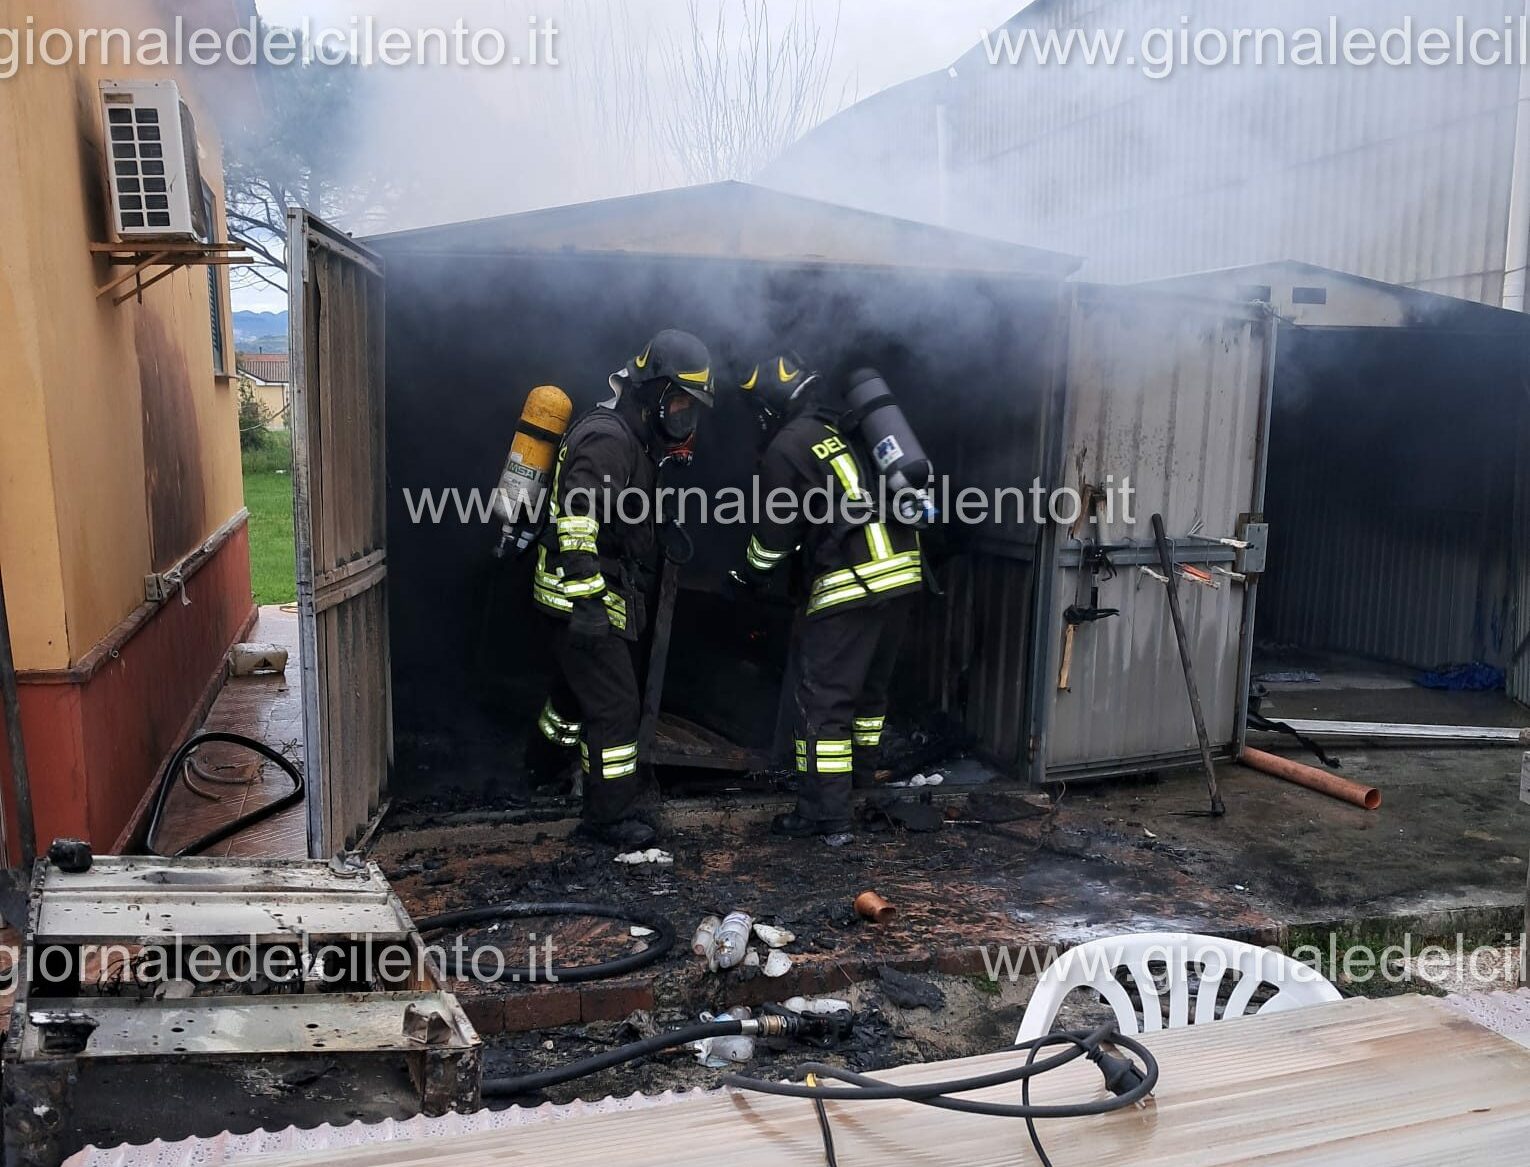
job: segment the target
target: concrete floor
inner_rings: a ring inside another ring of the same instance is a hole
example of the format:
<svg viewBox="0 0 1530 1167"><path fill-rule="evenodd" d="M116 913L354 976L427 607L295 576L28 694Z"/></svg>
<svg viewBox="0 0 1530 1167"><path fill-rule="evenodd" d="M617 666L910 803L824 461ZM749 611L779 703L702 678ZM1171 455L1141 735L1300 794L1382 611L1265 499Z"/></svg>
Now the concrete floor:
<svg viewBox="0 0 1530 1167"><path fill-rule="evenodd" d="M179 779L167 797L163 825L155 842L158 852L170 854L179 846L283 796L291 787L290 779L270 764L257 766L258 759L248 751L215 743L198 750L195 761L203 776L196 780L196 789ZM300 760L303 734L297 615L276 606L264 606L249 641L278 644L289 649L288 665L284 674L229 678L215 702L201 729L234 731L264 742L295 760ZM306 856L305 806L299 804L206 850L208 856L299 858Z"/></svg>

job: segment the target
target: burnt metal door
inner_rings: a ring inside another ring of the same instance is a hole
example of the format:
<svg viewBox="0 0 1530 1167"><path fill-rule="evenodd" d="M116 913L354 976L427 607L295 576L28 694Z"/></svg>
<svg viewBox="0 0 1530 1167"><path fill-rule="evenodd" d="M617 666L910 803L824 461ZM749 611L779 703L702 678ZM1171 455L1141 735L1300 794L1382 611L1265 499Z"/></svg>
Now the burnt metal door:
<svg viewBox="0 0 1530 1167"><path fill-rule="evenodd" d="M393 761L387 599L384 396L384 270L381 258L307 212L296 208L288 216L291 391L295 525L309 856L322 859L353 844L383 807Z"/></svg>
<svg viewBox="0 0 1530 1167"><path fill-rule="evenodd" d="M1059 518L1045 527L1042 574L1033 683L1041 731L1033 740L1032 780L1102 777L1193 763L1200 753L1151 523L1153 514L1163 514L1175 562L1194 569L1177 583L1211 744L1218 757L1234 756L1243 741L1264 490L1273 328L1263 310L1129 289L1079 288L1072 311L1058 443L1053 445L1052 484L1074 493L1061 495ZM1223 539L1253 542L1245 553Z"/></svg>

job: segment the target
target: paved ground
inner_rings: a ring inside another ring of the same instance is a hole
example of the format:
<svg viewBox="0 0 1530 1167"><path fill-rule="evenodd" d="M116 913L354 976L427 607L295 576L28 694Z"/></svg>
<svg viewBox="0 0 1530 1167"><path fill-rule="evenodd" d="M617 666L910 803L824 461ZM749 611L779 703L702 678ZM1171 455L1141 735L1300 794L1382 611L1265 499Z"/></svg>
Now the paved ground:
<svg viewBox="0 0 1530 1167"><path fill-rule="evenodd" d="M283 796L291 787L290 780L273 765L258 766L249 751L213 744L198 750L195 761L200 776L194 776L191 785L181 779L170 791L156 848L168 854L183 844ZM265 742L295 760L301 757L302 721L296 614L275 606L263 606L250 641L279 644L290 649L285 674L232 678L224 685L202 728L238 732ZM305 811L300 804L207 850L209 856L304 858L306 851Z"/></svg>

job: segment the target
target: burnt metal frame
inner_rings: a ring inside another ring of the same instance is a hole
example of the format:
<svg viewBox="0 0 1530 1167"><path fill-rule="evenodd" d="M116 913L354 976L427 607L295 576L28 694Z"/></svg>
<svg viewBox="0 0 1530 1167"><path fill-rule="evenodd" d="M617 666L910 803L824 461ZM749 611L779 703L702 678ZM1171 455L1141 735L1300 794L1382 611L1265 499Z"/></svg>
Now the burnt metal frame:
<svg viewBox="0 0 1530 1167"><path fill-rule="evenodd" d="M102 856L87 873L72 877L39 858L33 870L30 906L3 1055L5 1167L51 1167L59 1161L73 1089L81 1064L93 1061L90 1049L45 1051L34 1018L47 1013L88 1016L98 1027L119 1026L117 1041L131 1043L125 1033L139 1027L152 1039L148 1017L172 1008L207 1019L202 1030L215 1032L218 1014L277 1000L339 1029L358 1004L398 1012L400 1038L379 1049L306 1045L277 1051L257 1034L249 1052L161 1049L153 1040L141 1051L113 1051L105 1060L127 1059L144 1066L295 1056L326 1063L338 1058L404 1057L424 1114L471 1113L480 1107L481 1040L454 997L442 990L443 973L376 864L343 868L307 860L161 859ZM142 901L157 897L173 923L175 908L202 915L228 901L278 919L292 910L293 889L288 880L307 885L309 895L366 907L366 917L381 914L390 922L384 929L338 929L307 937L297 923L254 938L262 945L299 951L303 942L401 945L412 955L409 980L387 991L193 997L173 1002L106 996L35 997L29 974L44 949L62 947L79 952L83 944L142 946L174 935L178 941L230 946L251 944L250 935L215 928L167 933L108 922L146 912ZM97 922L87 930L51 935L43 931L55 896L66 894L71 880L88 881L93 871L97 881L87 898L96 902ZM410 1024L411 1018L436 1019L428 1029ZM247 890L263 881L270 885L264 892Z"/></svg>
<svg viewBox="0 0 1530 1167"><path fill-rule="evenodd" d="M294 528L299 616L299 663L302 688L308 855L315 859L325 858L347 843L330 837L326 827L326 803L332 778L325 765L317 622L318 611L384 582L387 572L385 547L324 576L317 571L314 556L312 457L315 439L309 432L308 336L306 326L311 268L308 257L309 246L323 247L380 279L386 276L381 258L303 208L288 208L288 247L290 420L293 443ZM378 775L379 804L368 822L355 825L358 836L369 837L389 807L386 792L389 774ZM387 684L391 675L386 625L383 630L383 675ZM392 762L391 697L387 698L387 759Z"/></svg>

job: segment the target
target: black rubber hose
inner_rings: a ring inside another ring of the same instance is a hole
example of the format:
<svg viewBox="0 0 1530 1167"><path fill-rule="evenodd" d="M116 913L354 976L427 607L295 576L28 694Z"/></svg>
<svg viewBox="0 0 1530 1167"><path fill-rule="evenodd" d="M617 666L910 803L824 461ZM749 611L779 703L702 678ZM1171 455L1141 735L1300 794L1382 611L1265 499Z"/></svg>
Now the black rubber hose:
<svg viewBox="0 0 1530 1167"><path fill-rule="evenodd" d="M529 1094L547 1087L583 1077L669 1049L709 1038L741 1035L744 1022L737 1020L700 1023L628 1044L564 1066L536 1073L510 1078L484 1079L481 1093L486 1097L505 1097Z"/></svg>
<svg viewBox="0 0 1530 1167"><path fill-rule="evenodd" d="M546 903L509 902L445 913L418 921L417 926L422 935L449 930L461 932L472 925L502 920L559 916L592 917L626 921L648 929L654 933L647 941L646 947L600 963L569 967L501 969L495 977L481 977L470 970L465 971L457 954L443 954L446 973L454 977L487 981L526 983L578 983L623 975L655 963L673 947L676 939L675 929L667 919L654 913L604 904L576 902L552 902Z"/></svg>
<svg viewBox="0 0 1530 1167"><path fill-rule="evenodd" d="M171 757L157 791L144 843L144 853L151 856L180 858L198 854L248 828L302 802L305 792L305 783L301 772L283 755L265 743L245 735L227 731L206 731L189 737ZM216 742L233 744L253 751L278 766L293 782L292 790L277 800L230 822L184 845L169 856L161 856L154 845L169 792L193 752L202 745Z"/></svg>
<svg viewBox="0 0 1530 1167"><path fill-rule="evenodd" d="M724 1085L785 1097L839 1101L898 1100L916 1102L967 1113L1006 1117L1061 1118L1093 1116L1130 1106L1149 1095L1158 1081L1158 1066L1152 1055L1140 1042L1115 1032L1114 1024L1105 1025L1086 1035L1051 1034L1014 1048L1031 1054L1022 1066L965 1079L904 1085L893 1084L813 1062L799 1068L799 1072L857 1083L853 1090L768 1081L735 1074L723 1076ZM1128 1093L1086 1103L1038 1106L987 1103L943 1097L1031 1079L1086 1055L1105 1041L1127 1050L1143 1061L1143 1080ZM1042 1047L1067 1043L1072 1048L1037 1062L1033 1054Z"/></svg>

